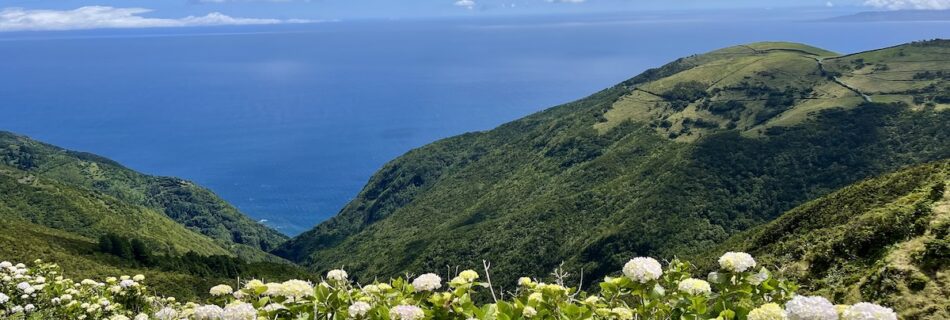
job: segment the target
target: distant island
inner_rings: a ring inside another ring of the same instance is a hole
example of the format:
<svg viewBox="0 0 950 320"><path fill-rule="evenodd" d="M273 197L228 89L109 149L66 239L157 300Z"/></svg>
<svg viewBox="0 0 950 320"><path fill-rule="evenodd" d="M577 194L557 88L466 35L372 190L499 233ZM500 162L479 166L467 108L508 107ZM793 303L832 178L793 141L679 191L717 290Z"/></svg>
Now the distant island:
<svg viewBox="0 0 950 320"><path fill-rule="evenodd" d="M900 21L904 22L911 21L918 21L922 22L931 21L950 21L950 10L900 10L896 11L878 11L864 12L848 15L835 17L824 20L830 22L875 22Z"/></svg>

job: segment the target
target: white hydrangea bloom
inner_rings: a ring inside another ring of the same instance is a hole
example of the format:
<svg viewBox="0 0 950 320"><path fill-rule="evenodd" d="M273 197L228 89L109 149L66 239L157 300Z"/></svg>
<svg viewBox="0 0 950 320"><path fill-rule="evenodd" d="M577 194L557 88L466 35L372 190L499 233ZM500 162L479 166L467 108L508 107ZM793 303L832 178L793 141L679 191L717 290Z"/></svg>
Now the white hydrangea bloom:
<svg viewBox="0 0 950 320"><path fill-rule="evenodd" d="M420 276L413 280L412 285L416 292L428 291L432 291L441 288L441 278L437 275L433 273L427 273Z"/></svg>
<svg viewBox="0 0 950 320"><path fill-rule="evenodd" d="M178 317L178 313L176 310L169 307L165 307L155 313L154 317L159 320L173 320L177 318Z"/></svg>
<svg viewBox="0 0 950 320"><path fill-rule="evenodd" d="M223 312L224 310L220 307L216 305L204 305L198 307L194 309L194 313L193 315L196 320L218 320L222 318Z"/></svg>
<svg viewBox="0 0 950 320"><path fill-rule="evenodd" d="M223 285L219 285L212 287L209 291L209 293L213 296L221 296L230 294L233 292L233 288L231 286L221 284Z"/></svg>
<svg viewBox="0 0 950 320"><path fill-rule="evenodd" d="M423 310L416 306L406 305L400 305L395 307L391 308L390 313L390 318L393 320L418 320L423 318L424 314Z"/></svg>
<svg viewBox="0 0 950 320"><path fill-rule="evenodd" d="M298 280L288 280L281 284L282 289L280 295L290 298L297 299L313 295L313 288L312 284L306 281Z"/></svg>
<svg viewBox="0 0 950 320"><path fill-rule="evenodd" d="M838 320L838 314L834 305L825 298L816 296L796 296L784 305L789 320Z"/></svg>
<svg viewBox="0 0 950 320"><path fill-rule="evenodd" d="M31 285L27 282L21 282L16 285L17 289L23 292L28 293L32 293L32 291L28 292L27 291L27 290L31 290L33 289Z"/></svg>
<svg viewBox="0 0 950 320"><path fill-rule="evenodd" d="M346 282L348 277L348 275L345 270L338 269L334 269L336 270L331 270L326 274L327 279L336 282Z"/></svg>
<svg viewBox="0 0 950 320"><path fill-rule="evenodd" d="M348 307L348 312L350 317L357 318L365 316L369 312L372 306L365 302L359 301L354 303Z"/></svg>
<svg viewBox="0 0 950 320"><path fill-rule="evenodd" d="M24 307L23 311L29 313L35 311L36 307L32 304L28 304Z"/></svg>
<svg viewBox="0 0 950 320"><path fill-rule="evenodd" d="M137 281L143 281L145 280L145 276L141 274L136 274L132 279L132 280Z"/></svg>
<svg viewBox="0 0 950 320"><path fill-rule="evenodd" d="M137 286L137 284L134 280L128 279L121 280L121 281L119 285L123 288L129 288L135 286Z"/></svg>
<svg viewBox="0 0 950 320"><path fill-rule="evenodd" d="M897 320L897 315L892 309L875 304L863 302L852 305L846 309L842 315L843 320Z"/></svg>
<svg viewBox="0 0 950 320"><path fill-rule="evenodd" d="M284 291L284 288L282 283L268 283L264 286L266 286L266 291L262 294L269 296L278 296L283 295Z"/></svg>
<svg viewBox="0 0 950 320"><path fill-rule="evenodd" d="M750 311L747 317L748 320L786 320L787 318L786 312L782 308L782 307L775 303L768 303Z"/></svg>
<svg viewBox="0 0 950 320"><path fill-rule="evenodd" d="M698 279L690 278L681 281L678 285L678 289L679 291L693 295L707 295L711 293L711 289L710 284L706 281Z"/></svg>
<svg viewBox="0 0 950 320"><path fill-rule="evenodd" d="M457 276L464 280L469 282L473 282L475 280L479 278L479 276L477 272L473 270L464 270Z"/></svg>
<svg viewBox="0 0 950 320"><path fill-rule="evenodd" d="M259 288L266 287L268 286L261 281L256 279L255 279L246 283L244 287L245 289L253 291L258 289Z"/></svg>
<svg viewBox="0 0 950 320"><path fill-rule="evenodd" d="M362 291L365 293L370 294L374 294L379 293L381 292L380 287L374 284L370 284L362 287Z"/></svg>
<svg viewBox="0 0 950 320"><path fill-rule="evenodd" d="M110 320L130 320L129 318L123 315L114 315L108 318Z"/></svg>
<svg viewBox="0 0 950 320"><path fill-rule="evenodd" d="M737 272L743 272L756 266L756 263L752 256L744 252L727 252L719 258L718 262L719 262L721 268L728 271Z"/></svg>
<svg viewBox="0 0 950 320"><path fill-rule="evenodd" d="M223 311L222 318L225 320L255 320L257 317L257 311L254 306L248 303L239 302L239 303L231 304L225 307Z"/></svg>
<svg viewBox="0 0 950 320"><path fill-rule="evenodd" d="M148 315L143 313L138 313L134 318L134 320L149 320L149 316Z"/></svg>
<svg viewBox="0 0 950 320"><path fill-rule="evenodd" d="M531 318L537 315L537 313L536 309L530 306L526 306L523 310L522 315L527 318Z"/></svg>
<svg viewBox="0 0 950 320"><path fill-rule="evenodd" d="M1 292L0 293L0 305L4 304L10 300L10 297L5 294Z"/></svg>
<svg viewBox="0 0 950 320"><path fill-rule="evenodd" d="M632 259L624 265L623 272L626 276L635 281L643 283L658 279L662 274L662 268L659 262L653 258L645 257L637 257Z"/></svg>
<svg viewBox="0 0 950 320"><path fill-rule="evenodd" d="M0 262L0 268L4 268L5 269L9 268L13 266L9 261L4 261Z"/></svg>

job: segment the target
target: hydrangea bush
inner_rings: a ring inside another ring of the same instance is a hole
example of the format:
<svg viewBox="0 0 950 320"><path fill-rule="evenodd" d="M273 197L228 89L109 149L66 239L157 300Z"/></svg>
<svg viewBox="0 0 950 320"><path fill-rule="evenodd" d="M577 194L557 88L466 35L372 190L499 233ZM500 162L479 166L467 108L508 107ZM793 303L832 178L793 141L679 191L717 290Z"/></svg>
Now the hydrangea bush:
<svg viewBox="0 0 950 320"><path fill-rule="evenodd" d="M177 301L173 298L150 295L142 275L107 278L102 282L88 279L77 282L63 277L58 266L37 260L31 269L22 264L0 263L0 319L49 319L172 320L185 319L208 320L321 319L336 320L350 319L361 320L483 319L487 320L532 319L708 319L763 320L897 320L894 310L874 304L835 305L825 298L796 295L794 284L776 278L765 268L759 267L749 254L729 252L721 257L719 270L701 279L691 274L692 265L676 260L670 261L664 270L660 261L645 257L635 258L622 267L622 276L604 278L598 289L588 292L565 286L559 277L553 284L526 277L519 279L515 291L498 293L486 273L485 282L477 271L464 270L446 282L437 274L429 273L407 279L399 278L386 282L377 281L361 285L351 281L344 270L332 270L319 284L295 279L275 284L251 279L237 288L222 284L209 289L210 299L201 303ZM491 297L487 303L478 303L475 294Z"/></svg>

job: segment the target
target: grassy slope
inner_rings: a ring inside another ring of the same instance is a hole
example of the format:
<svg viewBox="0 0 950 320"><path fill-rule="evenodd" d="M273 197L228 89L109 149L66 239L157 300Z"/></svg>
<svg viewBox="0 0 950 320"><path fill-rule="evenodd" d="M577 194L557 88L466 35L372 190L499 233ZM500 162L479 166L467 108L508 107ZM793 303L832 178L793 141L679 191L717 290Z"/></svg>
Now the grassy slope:
<svg viewBox="0 0 950 320"><path fill-rule="evenodd" d="M162 213L190 229L214 239L220 246L251 260L275 259L264 253L285 240L285 236L250 219L206 189L187 181L175 178L150 176L138 173L107 159L91 154L66 150L6 132L0 132L0 164L5 164L40 178L81 189L98 191L130 205L144 207Z"/></svg>
<svg viewBox="0 0 950 320"><path fill-rule="evenodd" d="M588 279L606 274L634 255L668 256L693 253L711 248L733 234L757 226L802 203L859 180L906 166L950 157L950 113L936 108L862 103L861 97L821 75L815 58L832 57L833 53L796 44L762 43L681 59L584 99L532 115L487 132L467 134L433 143L393 160L372 177L359 196L332 219L281 246L275 253L321 270L344 265L354 273L369 277L436 270L449 266L479 267L482 259L492 260L499 283L512 283L514 275L543 275L564 261L575 270L583 269ZM815 94L842 98L818 106L810 96L793 95L793 104L778 111L765 109L765 95L743 89L727 90L705 87L706 100L727 99L747 101L746 110L738 116L736 130L725 129L726 118L699 108L705 101L693 101L679 112L655 103L629 113L629 100L648 91L662 91L705 74L724 74L701 71L715 63L725 69L735 58L752 63L730 74L733 83L749 82L749 87L766 86L779 94L812 86ZM720 128L693 128L670 139L669 132L682 132L683 117L720 123ZM805 115L768 130L764 126L801 106L809 108ZM668 129L656 124L655 114L675 120ZM840 101L856 101L851 106Z"/></svg>
<svg viewBox="0 0 950 320"><path fill-rule="evenodd" d="M786 266L785 275L797 279L806 291L815 292L843 303L873 301L894 307L907 319L950 319L950 258L950 191L945 186L950 183L950 161L944 160L863 181L797 207L770 223L734 237L717 250L746 250L758 257L761 263L771 266ZM705 258L711 262L715 257Z"/></svg>

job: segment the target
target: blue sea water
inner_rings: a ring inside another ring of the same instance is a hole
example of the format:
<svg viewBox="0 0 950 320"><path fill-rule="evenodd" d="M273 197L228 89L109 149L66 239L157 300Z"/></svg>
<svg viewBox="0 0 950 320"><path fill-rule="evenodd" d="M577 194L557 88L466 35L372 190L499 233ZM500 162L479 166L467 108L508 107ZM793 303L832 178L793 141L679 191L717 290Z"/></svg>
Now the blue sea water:
<svg viewBox="0 0 950 320"><path fill-rule="evenodd" d="M795 13L776 18L679 14L663 15L624 15L472 18L402 21L360 21L272 26L51 32L23 32L0 34L0 129L21 133L52 144L103 155L145 173L183 177L209 187L249 215L293 236L338 212L382 164L411 149L459 133L487 129L531 113L584 96L679 57L746 42L776 40L802 42L844 53L937 37L950 38L950 24L943 22L810 23Z"/></svg>

